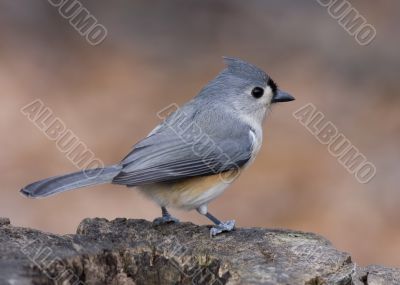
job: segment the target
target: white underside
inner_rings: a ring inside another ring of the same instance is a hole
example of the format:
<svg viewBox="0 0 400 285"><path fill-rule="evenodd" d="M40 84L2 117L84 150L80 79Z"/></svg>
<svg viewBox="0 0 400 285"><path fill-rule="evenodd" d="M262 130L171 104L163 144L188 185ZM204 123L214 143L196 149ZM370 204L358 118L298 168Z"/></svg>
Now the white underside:
<svg viewBox="0 0 400 285"><path fill-rule="evenodd" d="M170 185L161 183L141 186L138 189L147 196L153 200L159 205L165 207L169 207L187 210L197 209L204 214L207 212L207 205L213 200L222 194L230 184L222 182L218 184L205 191L191 191L191 189L183 191L175 191L171 189Z"/></svg>

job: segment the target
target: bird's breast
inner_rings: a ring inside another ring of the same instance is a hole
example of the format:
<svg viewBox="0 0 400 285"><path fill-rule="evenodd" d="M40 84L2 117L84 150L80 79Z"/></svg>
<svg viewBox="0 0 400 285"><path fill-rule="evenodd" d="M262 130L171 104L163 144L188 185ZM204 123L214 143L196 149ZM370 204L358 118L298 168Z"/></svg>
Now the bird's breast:
<svg viewBox="0 0 400 285"><path fill-rule="evenodd" d="M251 156L249 161L246 163L246 167L252 164L261 148L262 144L262 140L263 138L261 129L257 129L251 128L249 132L249 135L252 146Z"/></svg>

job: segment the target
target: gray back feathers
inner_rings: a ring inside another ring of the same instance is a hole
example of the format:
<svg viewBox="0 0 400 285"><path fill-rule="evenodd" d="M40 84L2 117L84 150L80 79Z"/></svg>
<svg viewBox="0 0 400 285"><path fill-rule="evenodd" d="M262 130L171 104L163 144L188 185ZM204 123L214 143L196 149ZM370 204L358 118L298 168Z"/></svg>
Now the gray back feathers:
<svg viewBox="0 0 400 285"><path fill-rule="evenodd" d="M249 127L222 110L216 112L211 109L196 110L190 103L177 111L152 134L137 144L132 151L122 162L122 171L113 179L113 183L133 186L161 182L167 182L195 176L213 175L230 170L237 170L250 160L252 149L252 143L249 136ZM231 126L227 128L227 122Z"/></svg>

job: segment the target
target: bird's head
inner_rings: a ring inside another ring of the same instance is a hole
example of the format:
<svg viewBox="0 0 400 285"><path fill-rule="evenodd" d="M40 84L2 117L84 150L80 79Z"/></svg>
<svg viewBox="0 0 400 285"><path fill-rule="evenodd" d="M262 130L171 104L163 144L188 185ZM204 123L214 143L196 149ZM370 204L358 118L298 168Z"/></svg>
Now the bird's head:
<svg viewBox="0 0 400 285"><path fill-rule="evenodd" d="M287 93L279 89L277 85L268 74L261 69L249 63L237 58L228 57L224 57L226 68L200 92L199 97L207 98L210 102L221 103L232 108L241 115L250 116L264 117L266 112L271 105L280 102L287 102L296 99Z"/></svg>

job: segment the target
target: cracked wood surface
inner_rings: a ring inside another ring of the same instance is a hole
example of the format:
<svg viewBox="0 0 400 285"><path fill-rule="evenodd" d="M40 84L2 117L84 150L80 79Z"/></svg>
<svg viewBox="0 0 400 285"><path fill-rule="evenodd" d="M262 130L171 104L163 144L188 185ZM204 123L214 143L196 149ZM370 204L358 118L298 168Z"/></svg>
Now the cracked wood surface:
<svg viewBox="0 0 400 285"><path fill-rule="evenodd" d="M374 265L363 268L356 265L349 254L336 250L329 241L315 234L287 230L256 228L242 228L210 239L208 226L197 226L190 223L172 224L157 226L145 220L117 219L110 221L98 218L83 220L78 227L76 234L60 236L26 228L12 227L8 219L0 218L0 284L216 284L302 284L309 285L338 284L351 285L400 284L400 270Z"/></svg>

